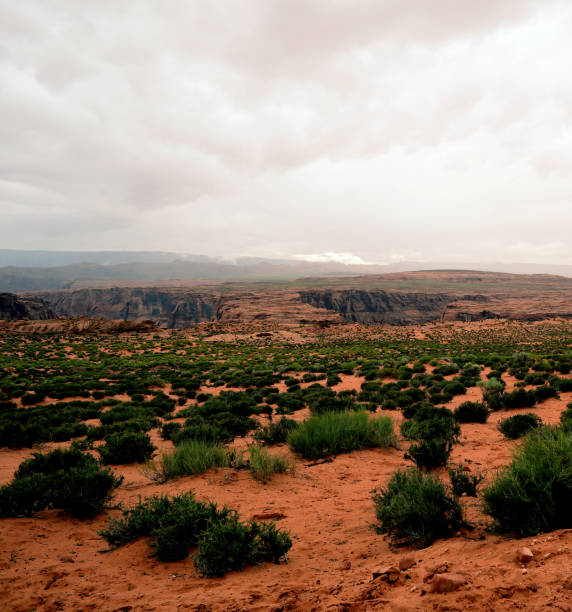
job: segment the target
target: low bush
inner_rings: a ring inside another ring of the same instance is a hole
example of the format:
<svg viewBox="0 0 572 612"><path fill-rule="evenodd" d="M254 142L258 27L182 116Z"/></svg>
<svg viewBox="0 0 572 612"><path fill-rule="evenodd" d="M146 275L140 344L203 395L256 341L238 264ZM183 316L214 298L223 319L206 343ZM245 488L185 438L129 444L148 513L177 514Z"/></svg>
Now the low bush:
<svg viewBox="0 0 572 612"><path fill-rule="evenodd" d="M152 478L164 481L184 475L194 475L203 473L209 469L216 467L228 467L228 460L226 452L222 446L199 440L190 440L182 442L173 451L163 454L158 461L149 465L149 471Z"/></svg>
<svg viewBox="0 0 572 612"><path fill-rule="evenodd" d="M106 530L99 533L112 547L118 547L141 536L151 536L150 542L159 561L174 561L186 558L192 548L198 548L194 560L199 571L206 576L221 576L229 571L242 570L245 566L270 561L277 563L286 555L292 544L291 539L287 532L277 529L273 523L265 524L255 522L241 523L236 512L225 507L219 509L215 504L197 501L191 492L171 498L154 496L123 512L121 519L111 519Z"/></svg>
<svg viewBox="0 0 572 612"><path fill-rule="evenodd" d="M535 401L539 403L547 399L552 398L558 398L559 396L558 390L556 387L543 385L538 387L531 392L534 394Z"/></svg>
<svg viewBox="0 0 572 612"><path fill-rule="evenodd" d="M446 465L452 450L453 443L443 438L429 438L411 445L408 450L405 457L411 459L416 465L420 469L429 471Z"/></svg>
<svg viewBox="0 0 572 612"><path fill-rule="evenodd" d="M291 538L287 532L277 529L273 523L265 524L257 522L241 523L236 516L232 516L227 522L213 522L201 536L194 560L197 567L202 574L209 577L221 576L230 571L241 571L246 565L254 565L264 562L270 562L278 563L287 553L291 546Z"/></svg>
<svg viewBox="0 0 572 612"><path fill-rule="evenodd" d="M293 467L292 462L286 457L275 454L270 454L266 448L254 445L249 445L249 455L248 464L251 472L256 479L266 484L273 474L278 473L284 473L288 471L292 471Z"/></svg>
<svg viewBox="0 0 572 612"><path fill-rule="evenodd" d="M572 452L572 431L551 427L543 427L529 433L518 447L513 460L508 466L497 473L491 485L484 490L485 512L494 518L497 528L500 532L511 533L524 537L558 529L564 529L572 527Z"/></svg>
<svg viewBox="0 0 572 612"><path fill-rule="evenodd" d="M168 422L163 424L160 434L162 439L167 440L172 440L173 436L181 431L181 424L177 422Z"/></svg>
<svg viewBox="0 0 572 612"><path fill-rule="evenodd" d="M532 429L538 428L542 423L541 418L533 413L527 413L523 414L518 414L507 418L501 421L498 426L499 429L504 436L511 439L516 439L521 437L527 433Z"/></svg>
<svg viewBox="0 0 572 612"><path fill-rule="evenodd" d="M501 398L503 394L506 385L501 378L490 378L489 380L477 382L477 384L481 389L484 401L492 412L502 408L502 402Z"/></svg>
<svg viewBox="0 0 572 612"><path fill-rule="evenodd" d="M513 409L530 407L534 406L537 400L536 398L535 391L526 391L525 389L519 388L512 392L502 393L501 400L502 406L507 409Z"/></svg>
<svg viewBox="0 0 572 612"><path fill-rule="evenodd" d="M68 450L56 450L46 454L36 453L31 459L24 461L16 472L11 483L0 488L0 517L17 516L28 516L40 510L55 508L63 509L78 518L91 518L101 512L106 502L110 499L112 490L121 484L122 479L117 479L109 469L103 469L92 456L73 448Z"/></svg>
<svg viewBox="0 0 572 612"><path fill-rule="evenodd" d="M394 432L393 421L388 417L369 418L365 411L355 412L327 412L318 416L314 416L302 423L288 435L288 443L293 451L308 459L315 459L369 447L384 447L396 445L396 438Z"/></svg>
<svg viewBox="0 0 572 612"><path fill-rule="evenodd" d="M286 442L289 433L295 429L298 425L296 421L283 416L277 423L273 423L256 431L254 435L256 440L267 445L272 445Z"/></svg>
<svg viewBox="0 0 572 612"><path fill-rule="evenodd" d="M389 481L387 488L374 491L373 499L379 524L378 528L379 532L388 534L396 545L401 546L406 545L421 548L431 545L435 539L449 536L463 524L462 511L457 499L450 496L438 478L424 474L416 469L404 471L398 470Z"/></svg>
<svg viewBox="0 0 572 612"><path fill-rule="evenodd" d="M155 450L150 438L147 434L140 432L123 431L125 432L109 434L105 438L105 445L97 448L98 451L104 464L118 464L141 463L149 460Z"/></svg>
<svg viewBox="0 0 572 612"><path fill-rule="evenodd" d="M471 497L477 497L477 487L483 479L482 474L471 475L467 473L462 465L457 465L459 466L449 468L448 472L450 479L453 493L457 498L464 494Z"/></svg>
<svg viewBox="0 0 572 612"><path fill-rule="evenodd" d="M412 419L403 423L400 428L403 436L416 442L409 447L405 457L413 460L418 468L429 470L446 465L454 444L460 435L460 426L456 423L453 413L445 408L438 408L431 406L424 406L416 411Z"/></svg>
<svg viewBox="0 0 572 612"><path fill-rule="evenodd" d="M566 424L567 426L572 425L572 403L568 403L566 408L568 409L564 410L561 414L560 420L563 425Z"/></svg>
<svg viewBox="0 0 572 612"><path fill-rule="evenodd" d="M457 422L462 423L486 423L489 415L489 408L482 402L473 402L467 401L459 405L454 411L454 415Z"/></svg>

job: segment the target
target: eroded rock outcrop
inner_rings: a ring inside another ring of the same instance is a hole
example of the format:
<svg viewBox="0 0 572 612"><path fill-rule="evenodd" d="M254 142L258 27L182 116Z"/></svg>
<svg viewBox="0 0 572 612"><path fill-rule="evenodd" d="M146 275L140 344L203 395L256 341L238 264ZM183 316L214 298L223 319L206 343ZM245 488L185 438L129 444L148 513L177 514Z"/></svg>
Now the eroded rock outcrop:
<svg viewBox="0 0 572 612"><path fill-rule="evenodd" d="M287 290L259 290L249 291L234 289L217 290L185 288L117 287L113 288L67 290L43 293L39 295L48 302L59 316L98 318L132 321L152 320L161 328L182 329L204 322L239 323L252 323L284 326L310 324L325 326L344 322L338 314L314 307L301 301L297 291Z"/></svg>
<svg viewBox="0 0 572 612"><path fill-rule="evenodd" d="M163 290L156 288L102 288L40 293L41 298L48 302L59 316L99 318L133 321L151 320L161 327L170 328L185 328L203 321L216 320L216 313L221 297L215 293L184 289L173 289Z"/></svg>
<svg viewBox="0 0 572 612"><path fill-rule="evenodd" d="M40 299L18 296L11 293L0 293L0 320L6 320L10 321L19 320L45 320L55 318L55 312L46 302Z"/></svg>
<svg viewBox="0 0 572 612"><path fill-rule="evenodd" d="M342 315L344 319L348 321L368 324L377 323L387 323L395 325L402 325L431 322L440 319L446 305L458 299L454 295L442 293L415 293L395 292L380 290L359 290L355 289L339 290L309 290L300 292L300 299L304 302L316 307L335 311Z"/></svg>

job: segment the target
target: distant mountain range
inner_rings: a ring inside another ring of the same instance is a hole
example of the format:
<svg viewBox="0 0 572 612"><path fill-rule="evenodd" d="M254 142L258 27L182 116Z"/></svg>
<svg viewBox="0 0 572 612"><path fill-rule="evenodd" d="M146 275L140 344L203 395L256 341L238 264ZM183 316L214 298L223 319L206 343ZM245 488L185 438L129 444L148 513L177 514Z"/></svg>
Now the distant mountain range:
<svg viewBox="0 0 572 612"><path fill-rule="evenodd" d="M423 270L481 270L519 274L553 274L572 277L572 265L515 263L403 262L385 265L365 264L346 264L334 262L311 262L296 260L255 257L241 257L233 261L201 255L146 251L34 251L0 250L0 290L18 293L85 287L108 286L118 284L134 283L151 285L155 282L162 284L213 282L218 283L226 281L289 281L306 277L343 277Z"/></svg>

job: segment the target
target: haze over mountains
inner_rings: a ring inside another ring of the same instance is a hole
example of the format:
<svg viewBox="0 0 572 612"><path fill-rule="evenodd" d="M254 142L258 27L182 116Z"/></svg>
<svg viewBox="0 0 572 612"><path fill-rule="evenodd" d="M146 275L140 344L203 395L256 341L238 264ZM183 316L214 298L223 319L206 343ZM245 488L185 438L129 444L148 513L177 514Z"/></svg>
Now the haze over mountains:
<svg viewBox="0 0 572 612"><path fill-rule="evenodd" d="M521 263L511 263L402 261L388 264L349 264L332 261L308 261L297 259L276 259L260 257L239 257L233 260L203 255L156 251L30 251L1 249L0 254L0 291L20 293L86 287L107 287L116 284L139 284L152 285L154 281L160 284L194 284L200 281L218 282L237 281L292 280L305 277L326 277L368 275L407 271L444 269L451 270L481 270L519 274L555 274L572 277L572 265Z"/></svg>

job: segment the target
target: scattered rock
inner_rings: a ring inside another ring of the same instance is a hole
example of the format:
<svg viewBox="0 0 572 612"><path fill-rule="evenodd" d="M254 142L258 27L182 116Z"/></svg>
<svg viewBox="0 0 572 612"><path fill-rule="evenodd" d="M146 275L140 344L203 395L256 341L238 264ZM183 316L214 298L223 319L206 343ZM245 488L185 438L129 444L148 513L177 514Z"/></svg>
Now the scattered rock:
<svg viewBox="0 0 572 612"><path fill-rule="evenodd" d="M533 554L531 550L527 547L522 547L517 550L517 561L521 563L528 563L532 560L534 555Z"/></svg>
<svg viewBox="0 0 572 612"><path fill-rule="evenodd" d="M416 564L416 560L414 556L410 555L404 557L399 560L398 567L400 571L404 571L410 568Z"/></svg>
<svg viewBox="0 0 572 612"><path fill-rule="evenodd" d="M449 566L450 565L446 562L438 565L434 567L429 569L429 573L436 574L440 574L448 572Z"/></svg>
<svg viewBox="0 0 572 612"><path fill-rule="evenodd" d="M372 572L374 581L379 578L386 581L390 583L394 583L398 581L401 575L400 571L397 567L393 566L377 569Z"/></svg>
<svg viewBox="0 0 572 612"><path fill-rule="evenodd" d="M340 564L339 569L344 571L352 569L351 568L351 561L347 560L345 560Z"/></svg>
<svg viewBox="0 0 572 612"><path fill-rule="evenodd" d="M433 575L431 592L438 593L447 593L455 590L466 584L466 580L465 576L458 574L437 574Z"/></svg>

